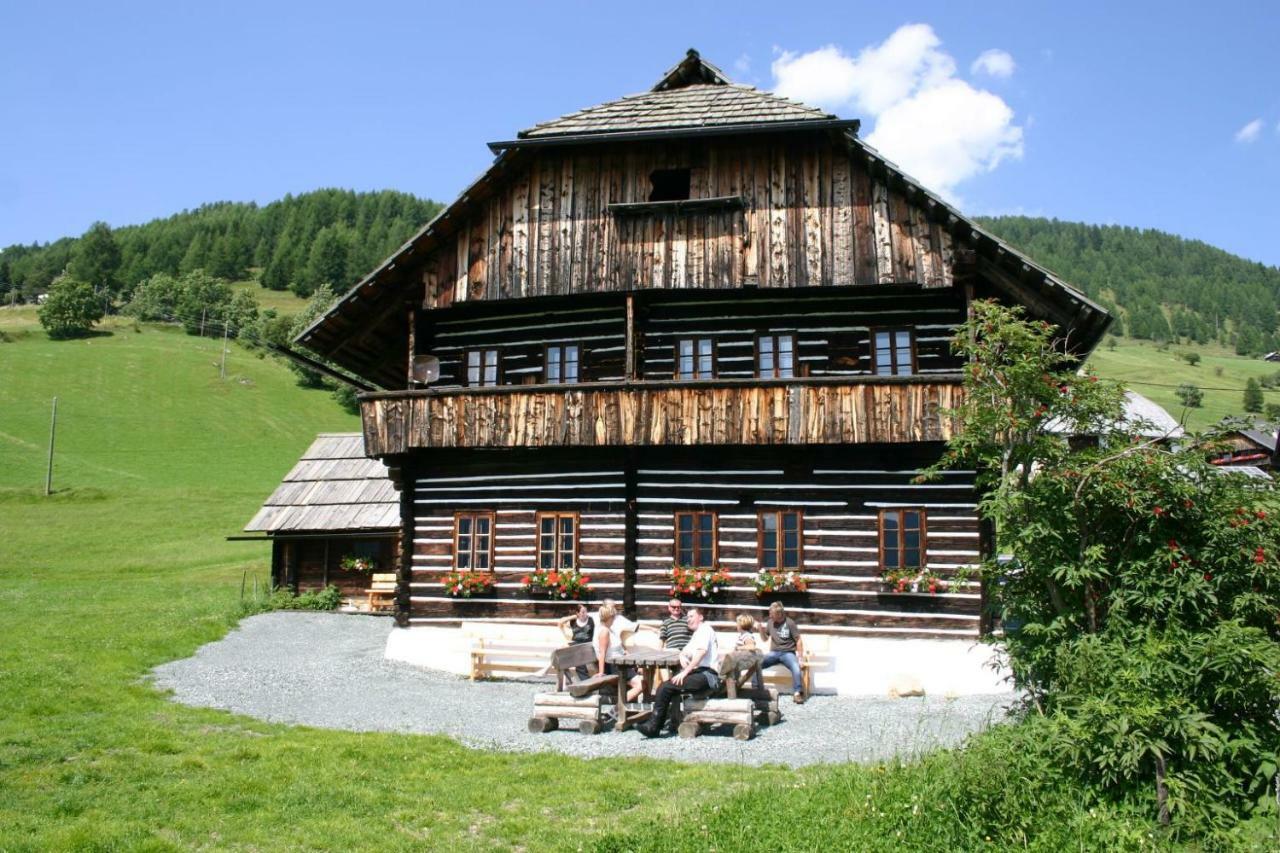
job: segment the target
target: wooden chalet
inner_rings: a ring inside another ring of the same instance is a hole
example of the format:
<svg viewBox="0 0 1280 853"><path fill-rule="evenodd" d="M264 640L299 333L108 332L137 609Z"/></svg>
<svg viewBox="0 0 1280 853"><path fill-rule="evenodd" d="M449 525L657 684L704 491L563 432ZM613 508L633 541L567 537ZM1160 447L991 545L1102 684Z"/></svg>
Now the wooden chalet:
<svg viewBox="0 0 1280 853"><path fill-rule="evenodd" d="M881 579L887 568L919 568L947 577L977 562L991 540L978 524L973 471L955 471L928 485L912 482L917 472L938 458L954 425L940 412L960 400L963 370L948 343L975 298L1003 299L1057 324L1076 350L1090 351L1111 321L1103 308L971 223L857 138L858 123L730 81L692 50L649 91L566 115L489 145L497 156L482 177L296 339L368 389L361 397L365 453L386 464L399 490L401 541L397 614L403 625L443 625L471 619L551 619L569 613L574 602L537 598L522 590L522 578L540 565L589 574L595 598L612 597L640 619L660 617L673 565L724 569L730 588L710 605L718 623L740 612L764 613L772 597L754 594L760 568L802 572L809 590L783 596L798 622L831 631L877 636L974 637L979 633L981 589L972 579L934 596L890 593ZM453 570L492 573L494 592L473 598L449 597L441 578Z"/></svg>
<svg viewBox="0 0 1280 853"><path fill-rule="evenodd" d="M400 526L400 497L383 463L365 456L363 437L358 433L331 433L319 435L244 529L267 536L272 544L272 584L300 591L336 585L346 598L356 603L367 602L372 573L394 571L398 563L398 542ZM343 568L344 558L358 557L372 564L369 572Z"/></svg>

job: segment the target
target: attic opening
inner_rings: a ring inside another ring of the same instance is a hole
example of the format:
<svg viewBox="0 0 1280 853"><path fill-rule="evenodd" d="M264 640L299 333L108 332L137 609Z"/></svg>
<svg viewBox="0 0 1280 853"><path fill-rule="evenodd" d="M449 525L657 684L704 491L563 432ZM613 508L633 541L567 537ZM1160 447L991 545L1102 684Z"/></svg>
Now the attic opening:
<svg viewBox="0 0 1280 853"><path fill-rule="evenodd" d="M652 202L688 200L690 196L690 168L681 168L679 169L661 169L655 170L650 174L651 190L648 200Z"/></svg>

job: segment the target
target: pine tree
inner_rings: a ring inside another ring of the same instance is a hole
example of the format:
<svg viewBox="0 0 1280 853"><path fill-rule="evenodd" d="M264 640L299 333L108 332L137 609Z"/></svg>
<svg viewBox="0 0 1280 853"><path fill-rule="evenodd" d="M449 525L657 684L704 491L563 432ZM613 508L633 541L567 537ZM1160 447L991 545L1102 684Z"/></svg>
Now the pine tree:
<svg viewBox="0 0 1280 853"><path fill-rule="evenodd" d="M120 284L117 274L121 264L121 251L109 226L103 222L95 222L79 240L72 256L68 271L74 278L89 284L100 297L107 299L119 292Z"/></svg>
<svg viewBox="0 0 1280 853"><path fill-rule="evenodd" d="M1264 406L1264 399L1262 390L1257 379L1249 378L1247 381L1243 396L1243 410L1250 413L1262 413Z"/></svg>

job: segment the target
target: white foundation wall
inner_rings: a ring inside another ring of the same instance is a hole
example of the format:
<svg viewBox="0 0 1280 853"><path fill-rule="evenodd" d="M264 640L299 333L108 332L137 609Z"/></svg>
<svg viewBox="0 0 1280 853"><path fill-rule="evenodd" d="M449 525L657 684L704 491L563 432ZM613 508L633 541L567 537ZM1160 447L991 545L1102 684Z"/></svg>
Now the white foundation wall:
<svg viewBox="0 0 1280 853"><path fill-rule="evenodd" d="M927 695L950 696L1004 693L1012 691L1007 670L994 668L996 648L969 640L886 639L813 634L803 636L813 661L813 688L819 694L884 696L921 690ZM554 626L495 622L465 622L459 627L418 626L391 630L385 653L387 659L466 676L471 672L471 650L480 642L528 646L532 655L545 654L565 641ZM722 649L732 648L735 635L728 632L717 632ZM785 673L780 666L771 673Z"/></svg>

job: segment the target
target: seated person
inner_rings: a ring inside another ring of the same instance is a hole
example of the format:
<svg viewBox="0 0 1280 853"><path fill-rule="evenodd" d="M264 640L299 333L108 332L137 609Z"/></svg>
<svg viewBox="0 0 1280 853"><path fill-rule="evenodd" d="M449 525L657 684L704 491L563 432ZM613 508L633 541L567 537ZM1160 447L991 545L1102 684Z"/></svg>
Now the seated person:
<svg viewBox="0 0 1280 853"><path fill-rule="evenodd" d="M575 614L561 619L557 623L569 644L573 645L592 642L594 634L595 622L591 619L586 603L578 603Z"/></svg>
<svg viewBox="0 0 1280 853"><path fill-rule="evenodd" d="M751 655L759 659L762 655L758 648L754 634L757 629L756 619L747 614L739 614L735 620L739 631L735 641L734 652L741 656ZM757 665L753 678L753 688L757 690L763 690L761 666Z"/></svg>
<svg viewBox="0 0 1280 853"><path fill-rule="evenodd" d="M640 674L632 667L618 667L608 661L624 653L624 639L637 630L638 624L619 613L611 600L606 599L598 611L597 618L600 630L596 631L595 642L597 656L598 672L606 674L617 673L628 686L626 701L634 701L642 692L642 682Z"/></svg>
<svg viewBox="0 0 1280 853"><path fill-rule="evenodd" d="M709 623L705 622L701 610L691 606L687 611L687 622L693 632L690 640L679 656L680 671L659 687L655 699L652 718L636 727L646 737L656 737L661 733L667 721L669 705L678 693L693 693L716 690L720 684L718 673L719 654L716 637Z"/></svg>
<svg viewBox="0 0 1280 853"><path fill-rule="evenodd" d="M792 678L794 704L804 703L802 671L799 662L799 656L803 654L803 644L795 621L787 616L782 603L776 601L770 605L768 621L760 625L761 638L770 640L770 651L765 655L761 665L762 670L780 663L790 671Z"/></svg>
<svg viewBox="0 0 1280 853"><path fill-rule="evenodd" d="M692 634L692 630L689 626L683 611L683 602L678 598L671 598L667 605L667 615L663 620L658 632L664 649L680 650L686 646Z"/></svg>

